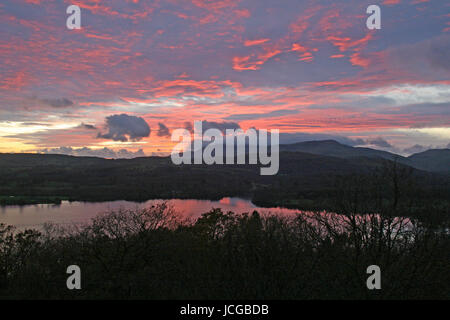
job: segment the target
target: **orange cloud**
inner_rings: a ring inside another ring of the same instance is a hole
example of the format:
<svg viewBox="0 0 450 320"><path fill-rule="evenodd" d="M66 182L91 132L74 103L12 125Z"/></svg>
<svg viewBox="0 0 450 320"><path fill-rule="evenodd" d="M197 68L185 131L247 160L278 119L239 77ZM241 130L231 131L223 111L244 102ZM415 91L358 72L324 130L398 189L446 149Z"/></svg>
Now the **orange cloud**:
<svg viewBox="0 0 450 320"><path fill-rule="evenodd" d="M402 1L400 0L384 0L383 4L386 5L395 5L400 3Z"/></svg>
<svg viewBox="0 0 450 320"><path fill-rule="evenodd" d="M373 37L373 33L368 32L363 38L357 40L353 40L349 37L345 37L329 36L326 39L332 42L332 44L336 46L342 52L348 51L348 50L352 48L358 51L360 48L365 46Z"/></svg>
<svg viewBox="0 0 450 320"><path fill-rule="evenodd" d="M272 51L267 49L266 52L259 54L253 54L248 56L240 57L233 57L233 69L238 71L249 70L257 70L271 58L281 53L282 52L276 49Z"/></svg>
<svg viewBox="0 0 450 320"><path fill-rule="evenodd" d="M248 40L247 39L244 43L245 46L251 46L260 45L269 41L271 40L267 38L263 38L265 39Z"/></svg>

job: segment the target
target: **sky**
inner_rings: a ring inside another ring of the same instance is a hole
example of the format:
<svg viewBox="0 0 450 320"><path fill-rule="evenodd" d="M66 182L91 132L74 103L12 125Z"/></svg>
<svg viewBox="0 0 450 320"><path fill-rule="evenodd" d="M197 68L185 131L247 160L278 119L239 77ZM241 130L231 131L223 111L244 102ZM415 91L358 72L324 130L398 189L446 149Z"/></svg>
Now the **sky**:
<svg viewBox="0 0 450 320"><path fill-rule="evenodd" d="M0 4L0 152L34 152L123 157L168 154L176 143L170 140L174 129L191 128L194 121L202 121L210 127L279 130L282 143L327 139L334 139L350 145L367 146L408 155L431 148L450 148L450 2L445 0L343 0L339 1L263 0L109 0L2 0ZM379 5L381 9L381 29L369 30L366 25L368 5ZM68 30L66 8L77 4L81 10L81 29Z"/></svg>

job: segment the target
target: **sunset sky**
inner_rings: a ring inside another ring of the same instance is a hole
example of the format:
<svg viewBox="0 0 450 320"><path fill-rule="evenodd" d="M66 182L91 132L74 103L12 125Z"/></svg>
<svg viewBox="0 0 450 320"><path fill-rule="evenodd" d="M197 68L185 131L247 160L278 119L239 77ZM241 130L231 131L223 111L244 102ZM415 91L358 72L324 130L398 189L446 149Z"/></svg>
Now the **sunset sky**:
<svg viewBox="0 0 450 320"><path fill-rule="evenodd" d="M0 152L55 152L76 154L81 147L84 153L108 157L161 154L169 152L174 144L170 139L171 132L200 120L216 126L281 130L281 143L333 138L351 145L362 145L407 154L430 148L446 148L450 142L450 0L352 0L330 1L272 0L110 0L1 0L0 5ZM66 29L66 8L72 3L81 7L81 30ZM371 3L381 6L381 30L368 30L366 9Z"/></svg>

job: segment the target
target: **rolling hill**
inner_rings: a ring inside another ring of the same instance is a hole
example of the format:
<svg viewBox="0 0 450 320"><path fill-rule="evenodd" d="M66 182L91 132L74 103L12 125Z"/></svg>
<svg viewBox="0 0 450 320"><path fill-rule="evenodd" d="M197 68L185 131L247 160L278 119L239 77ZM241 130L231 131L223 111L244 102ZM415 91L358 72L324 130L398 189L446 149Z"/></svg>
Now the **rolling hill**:
<svg viewBox="0 0 450 320"><path fill-rule="evenodd" d="M414 167L422 170L434 172L450 172L450 149L433 149L429 150L419 153L413 154L407 158Z"/></svg>
<svg viewBox="0 0 450 320"><path fill-rule="evenodd" d="M314 154L318 155L329 156L348 159L361 157L370 158L380 158L393 161L395 160L402 164L426 171L433 172L450 172L450 149L437 149L429 150L406 157L389 152L368 148L348 146L333 140L323 140L321 141L311 141L285 145L280 145L280 151L301 152Z"/></svg>
<svg viewBox="0 0 450 320"><path fill-rule="evenodd" d="M334 140L324 140L320 141L310 141L284 145L280 145L280 151L289 151L302 152L321 155L342 158L363 157L367 157L371 158L376 157L391 160L398 158L405 159L404 157L384 151L360 147L354 147L342 144Z"/></svg>

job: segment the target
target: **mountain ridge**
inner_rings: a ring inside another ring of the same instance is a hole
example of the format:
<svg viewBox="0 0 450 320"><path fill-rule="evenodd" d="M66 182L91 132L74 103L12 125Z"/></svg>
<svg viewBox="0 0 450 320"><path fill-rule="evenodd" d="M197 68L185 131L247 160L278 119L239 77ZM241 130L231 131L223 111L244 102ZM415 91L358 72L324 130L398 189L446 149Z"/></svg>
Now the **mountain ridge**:
<svg viewBox="0 0 450 320"><path fill-rule="evenodd" d="M376 157L398 162L418 169L433 172L450 172L450 149L433 149L413 154L407 157L402 156L394 153L365 147L354 147L340 143L334 140L318 140L314 141L299 142L292 144L286 144L280 145L280 151L303 152L327 156L332 156L342 158L354 158L363 157L374 158Z"/></svg>
<svg viewBox="0 0 450 320"><path fill-rule="evenodd" d="M310 154L345 159L363 158L374 159L379 158L398 162L404 165L407 165L417 169L432 172L450 172L450 149L431 149L421 152L413 154L407 157L386 151L363 147L355 147L343 144L335 140L327 139L329 140L318 140L301 142L290 144L280 144L279 147L280 152L301 152L306 154ZM88 159L93 162L98 162L104 160L113 160L117 161L152 158L153 159L167 159L171 156L158 156L138 157L130 159L110 159L92 156L79 156L56 154L22 153L0 153L0 156L5 155L13 155L17 158L18 157L26 162L46 158L47 160L54 159L69 161L82 158L86 161ZM31 159L27 155L35 155ZM6 159L0 159L0 164Z"/></svg>

